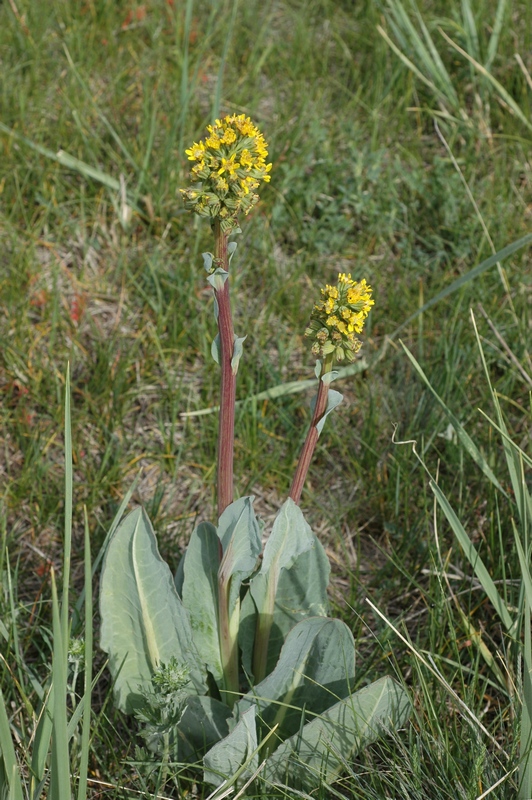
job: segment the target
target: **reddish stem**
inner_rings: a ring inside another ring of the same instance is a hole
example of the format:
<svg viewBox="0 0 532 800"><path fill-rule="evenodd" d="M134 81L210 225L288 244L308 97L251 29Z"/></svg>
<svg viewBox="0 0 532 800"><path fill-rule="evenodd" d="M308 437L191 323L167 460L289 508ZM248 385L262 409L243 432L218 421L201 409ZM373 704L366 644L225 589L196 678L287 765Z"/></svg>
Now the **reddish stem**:
<svg viewBox="0 0 532 800"><path fill-rule="evenodd" d="M215 290L215 296L218 308L218 322L220 346L220 360L221 374L217 472L218 506L218 517L233 501L234 424L236 391L236 376L233 372L231 364L234 348L234 333L229 292L229 281L227 277L221 288ZM221 542L219 542L221 562L218 577L218 621L220 648L224 676L223 681L224 687L223 696L227 704L232 708L237 699L239 688L239 670L237 638L231 630L231 621L229 617L228 596L230 578L224 572L224 561ZM215 266L229 272L228 245L228 237L221 229L220 221L217 217L214 224L215 246Z"/></svg>
<svg viewBox="0 0 532 800"><path fill-rule="evenodd" d="M218 307L218 321L220 344L220 361L221 373L217 476L218 486L218 516L233 502L234 427L236 388L236 378L231 367L234 345L234 333L229 294L229 282L227 278L221 289L214 291ZM215 265L229 272L229 263L227 250L228 236L221 230L220 221L217 217L214 224L215 240Z"/></svg>
<svg viewBox="0 0 532 800"><path fill-rule="evenodd" d="M319 436L317 425L327 408L328 395L329 385L322 380L323 376L332 369L332 359L327 359L322 365L319 381L318 391L311 423L301 452L289 495L294 502L299 505L302 491L308 472Z"/></svg>

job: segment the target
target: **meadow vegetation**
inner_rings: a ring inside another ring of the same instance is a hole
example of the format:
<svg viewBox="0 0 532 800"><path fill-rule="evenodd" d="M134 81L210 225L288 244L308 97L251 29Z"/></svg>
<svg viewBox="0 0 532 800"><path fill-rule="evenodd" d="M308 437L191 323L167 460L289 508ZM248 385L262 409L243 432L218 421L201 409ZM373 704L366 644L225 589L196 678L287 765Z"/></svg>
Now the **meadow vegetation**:
<svg viewBox="0 0 532 800"><path fill-rule="evenodd" d="M200 253L211 247L209 224L186 213L179 195L189 168L184 151L216 116L242 112L256 120L269 144L272 178L245 224L233 278L237 332L249 333L238 378L235 454L237 495L255 494L257 513L270 522L286 497L309 420L309 389L266 397L264 391L313 377L314 360L303 336L319 287L344 272L371 283L375 297L357 370L336 384L347 400L326 424L300 505L333 561L333 610L355 633L359 687L387 672L406 684L415 704L410 724L392 739L382 740L345 766L345 777L316 797L495 800L513 799L520 790L521 703L528 686L520 625L510 635L429 484L430 475L444 493L512 614L527 590L512 521L516 521L530 560L530 466L522 456L521 495L509 476L504 440L495 426L498 399L512 442L529 453L532 384L531 331L532 276L530 249L524 245L472 278L469 271L529 232L532 209L532 9L526 0L411 3L342 0L198 1L6 0L0 6L0 523L0 682L18 757L31 752L39 697L52 668L52 569L61 585L64 517L64 392L67 361L71 367L73 474L72 604L84 586L84 508L87 515L93 559L135 478L132 502L144 504L154 524L164 558L175 568L202 509L215 511L216 413L194 414L217 404L218 374L210 356L216 321ZM95 646L88 798L207 797L198 771L165 765L164 776L142 750L128 719L114 709L103 654ZM72 708L82 692L74 658L68 680ZM308 796L258 786L250 797ZM75 775L82 741L76 733L70 746ZM434 392L426 384L400 342L414 355ZM478 449L474 458L461 431L465 430ZM462 278L459 288L431 302Z"/></svg>

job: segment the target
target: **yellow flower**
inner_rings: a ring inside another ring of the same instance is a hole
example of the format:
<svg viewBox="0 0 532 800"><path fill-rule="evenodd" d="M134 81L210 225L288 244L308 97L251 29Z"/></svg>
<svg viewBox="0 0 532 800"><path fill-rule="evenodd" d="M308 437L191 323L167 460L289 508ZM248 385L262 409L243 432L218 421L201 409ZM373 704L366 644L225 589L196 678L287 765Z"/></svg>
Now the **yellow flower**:
<svg viewBox="0 0 532 800"><path fill-rule="evenodd" d="M240 153L240 164L248 170L254 165L253 158L249 150L246 148Z"/></svg>
<svg viewBox="0 0 532 800"><path fill-rule="evenodd" d="M227 145L232 144L236 140L237 136L236 132L231 128L227 128L224 133L221 139L221 143Z"/></svg>
<svg viewBox="0 0 532 800"><path fill-rule="evenodd" d="M221 141L218 136L217 136L213 134L205 140L205 143L209 149L219 150L221 143Z"/></svg>
<svg viewBox="0 0 532 800"><path fill-rule="evenodd" d="M322 300L315 305L305 335L313 340L312 352L321 358L332 354L337 361L347 360L353 361L362 344L355 335L363 330L364 323L374 302L371 296L373 291L364 278L359 283L352 279L351 274L339 273L337 286L327 285L321 290Z"/></svg>
<svg viewBox="0 0 532 800"><path fill-rule="evenodd" d="M265 162L268 154L267 145L262 134L247 116L243 114L227 116L223 119L216 119L213 125L207 127L208 136L185 151L189 159L197 162L191 170L191 179L201 184L181 191L186 208L202 215L219 216L224 222L222 226L226 232L237 226L237 214L242 213L247 214L259 199L255 191L259 186L261 181L269 182L272 165ZM210 195L209 203L198 200L199 195Z"/></svg>
<svg viewBox="0 0 532 800"><path fill-rule="evenodd" d="M223 173L227 171L231 177L235 174L237 170L240 165L238 162L235 162L235 154L233 153L228 160L222 156L221 162L221 166L218 171L218 175L222 175Z"/></svg>
<svg viewBox="0 0 532 800"><path fill-rule="evenodd" d="M190 160L198 160L202 159L205 149L203 142L198 143L194 143L192 147L185 152Z"/></svg>

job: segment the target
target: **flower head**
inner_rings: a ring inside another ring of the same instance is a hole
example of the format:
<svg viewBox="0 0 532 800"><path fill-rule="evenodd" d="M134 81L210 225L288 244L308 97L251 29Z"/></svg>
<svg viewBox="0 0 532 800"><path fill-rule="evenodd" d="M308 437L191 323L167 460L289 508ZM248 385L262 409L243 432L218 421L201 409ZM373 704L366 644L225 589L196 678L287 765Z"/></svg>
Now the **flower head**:
<svg viewBox="0 0 532 800"><path fill-rule="evenodd" d="M268 145L263 136L249 118L242 114L228 116L207 127L208 136L185 151L190 161L195 162L191 169L192 187L180 190L184 200L185 208L203 216L212 218L219 217L223 231L228 232L237 226L236 218L239 213L247 214L260 198L255 192L261 181L269 182L271 165L266 163Z"/></svg>
<svg viewBox="0 0 532 800"><path fill-rule="evenodd" d="M344 360L353 361L362 344L355 335L361 332L366 318L375 301L371 298L372 290L364 278L360 282L353 281L350 274L340 273L337 285L326 285L321 291L322 298L314 307L305 335L313 340L312 351L315 355L324 358L332 355L338 361Z"/></svg>

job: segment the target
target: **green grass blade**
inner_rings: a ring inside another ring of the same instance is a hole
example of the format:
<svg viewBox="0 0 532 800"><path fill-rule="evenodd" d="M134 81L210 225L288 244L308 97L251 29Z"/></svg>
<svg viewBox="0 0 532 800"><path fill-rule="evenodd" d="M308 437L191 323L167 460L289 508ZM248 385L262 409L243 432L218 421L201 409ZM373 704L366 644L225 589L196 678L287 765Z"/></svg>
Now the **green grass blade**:
<svg viewBox="0 0 532 800"><path fill-rule="evenodd" d="M73 74L80 85L91 106L95 109L100 119L110 135L124 155L126 159L135 170L138 171L138 166L120 137L104 114L100 110L94 102L94 96L80 74L76 67L68 49L64 42L63 47L68 62Z"/></svg>
<svg viewBox="0 0 532 800"><path fill-rule="evenodd" d="M485 67L472 57L458 45L440 28L440 33L453 48L467 59L472 64L476 71L485 77L492 85L517 118L530 130L532 130L532 123L525 115L519 106L509 92L504 87Z"/></svg>
<svg viewBox="0 0 532 800"><path fill-rule="evenodd" d="M72 543L72 515L73 493L71 419L70 396L70 365L68 364L65 379L64 432L65 482L65 509L62 606L59 606L55 577L52 571L53 653L52 674L53 690L53 704L50 795L51 800L69 800L71 796L70 773L70 763L67 728L67 680L69 637L70 635L68 606Z"/></svg>
<svg viewBox="0 0 532 800"><path fill-rule="evenodd" d="M211 116L213 121L220 116L220 110L223 86L223 79L227 62L230 45L232 39L238 7L238 0L233 0L232 7L224 43L224 45L219 67Z"/></svg>
<svg viewBox="0 0 532 800"><path fill-rule="evenodd" d="M501 485L480 451L467 433L458 419L450 410L434 389L423 370L415 358L402 341L401 343L405 352L417 373L431 393L441 406L452 425L461 443L466 451L490 481L504 496L508 498L507 494Z"/></svg>
<svg viewBox="0 0 532 800"><path fill-rule="evenodd" d="M432 60L431 71L433 78L440 86L447 96L453 107L457 112L460 107L459 100L448 72L440 56L439 52L418 8L414 3L416 15L420 26Z"/></svg>
<svg viewBox="0 0 532 800"><path fill-rule="evenodd" d="M34 800L38 800L40 793L40 784L44 778L46 765L50 749L50 742L52 734L53 722L54 688L53 683L43 700L41 712L35 734L32 751L31 768L32 775L31 784L31 794Z"/></svg>
<svg viewBox="0 0 532 800"><path fill-rule="evenodd" d="M532 243L532 233L529 233L490 256L475 267L454 281L442 290L411 315L391 334L390 338L395 338L401 331L421 314L434 306L443 299L454 293L489 269L524 247Z"/></svg>
<svg viewBox="0 0 532 800"><path fill-rule="evenodd" d="M513 625L513 620L486 567L449 502L435 481L431 479L430 486L457 539L483 588L501 619L506 629L510 630Z"/></svg>
<svg viewBox="0 0 532 800"><path fill-rule="evenodd" d="M18 140L34 151L60 164L66 168L74 171L86 178L92 179L112 190L117 192L121 192L121 187L120 182L107 173L69 154L61 149L55 152L34 142L0 122L0 130ZM126 200L130 206L139 213L140 211L133 198L128 195Z"/></svg>
<svg viewBox="0 0 532 800"><path fill-rule="evenodd" d="M157 105L154 99L150 122L150 126L146 148L136 188L133 196L135 203L137 203L147 175L153 148L157 123Z"/></svg>
<svg viewBox="0 0 532 800"><path fill-rule="evenodd" d="M397 46L382 27L378 24L377 30L390 47L405 65L411 71L416 75L416 77L432 90L437 97L445 104L448 100L447 95L422 73L418 68Z"/></svg>
<svg viewBox="0 0 532 800"><path fill-rule="evenodd" d="M512 462L518 472L518 476L519 492L516 498L518 505L519 516L524 536L523 541L523 546L528 553L531 545L532 507L532 496L529 490L524 470L524 463L521 454L521 450L513 441L509 440L513 457Z"/></svg>
<svg viewBox="0 0 532 800"><path fill-rule="evenodd" d="M400 0L389 0L389 4L394 14L397 24L402 27L403 32L414 50L419 61L425 67L426 71L434 77L434 66L433 61L427 49ZM435 82L439 82L437 76Z"/></svg>
<svg viewBox="0 0 532 800"><path fill-rule="evenodd" d="M507 3L506 0L499 0L496 13L495 20L489 42L487 59L484 65L487 70L489 70L497 53L501 32L502 32Z"/></svg>
<svg viewBox="0 0 532 800"><path fill-rule="evenodd" d="M70 773L70 762L67 731L67 668L68 642L63 639L63 629L54 572L52 572L53 646L52 679L54 687L53 724L51 757L50 800L70 800L71 796Z"/></svg>
<svg viewBox="0 0 532 800"><path fill-rule="evenodd" d="M470 0L461 0L462 14L468 49L469 54L478 61L480 58L480 51L478 33L473 12L471 6Z"/></svg>
<svg viewBox="0 0 532 800"><path fill-rule="evenodd" d="M530 800L532 793L532 760L531 756L532 746L532 661L530 600L526 606L524 624L524 658L522 711L521 718L520 741L519 787L518 800Z"/></svg>
<svg viewBox="0 0 532 800"><path fill-rule="evenodd" d="M501 436L509 445L513 447L519 456L528 466L532 467L532 458L515 443L511 438L507 430L502 428L484 412L479 408L480 412L490 424Z"/></svg>
<svg viewBox="0 0 532 800"><path fill-rule="evenodd" d="M526 529L526 521L524 517L525 500L524 496L522 483L520 479L521 469L519 457L515 450L514 444L510 439L497 395L493 388L489 372L485 358L473 313L471 311L471 316L481 360L493 403L495 408L498 424L503 434L503 448L514 494L522 524L524 529Z"/></svg>
<svg viewBox="0 0 532 800"><path fill-rule="evenodd" d="M19 774L16 755L11 735L11 731L3 694L0 687L0 756L2 760L9 787L9 796L16 800L24 800L22 782Z"/></svg>
<svg viewBox="0 0 532 800"><path fill-rule="evenodd" d="M411 4L421 29L423 39L419 34L400 0L389 0L389 6L396 22L396 29L401 30L400 40L405 47L405 41L409 42L410 47L414 50L419 64L423 66L426 74L455 110L459 110L459 102L452 82L426 25L415 2L411 0Z"/></svg>
<svg viewBox="0 0 532 800"><path fill-rule="evenodd" d="M181 71L180 102L178 151L181 156L183 150L185 121L188 115L188 109L190 97L189 60L189 46L192 18L192 14L194 6L194 0L186 0L184 25L183 34L183 45Z"/></svg>
<svg viewBox="0 0 532 800"><path fill-rule="evenodd" d="M50 151L47 152L52 153L50 157L62 165L77 172L87 178L93 179L109 188L121 192L121 187L120 182L101 170L90 165L74 157L62 150L58 150L55 154ZM129 201L134 208L133 201L130 197ZM28 139L25 144L29 144Z"/></svg>
<svg viewBox="0 0 532 800"><path fill-rule="evenodd" d="M68 720L67 733L67 738L69 743L77 731L80 724L83 720L84 714L84 706L85 694L84 694L81 702L76 707ZM105 662L92 680L91 691L93 691L98 681L107 668L107 663Z"/></svg>
<svg viewBox="0 0 532 800"><path fill-rule="evenodd" d="M90 550L90 536L87 512L85 507L84 512L84 555L85 609L85 656L84 679L84 695L82 700L83 710L83 723L81 741L81 755L79 771L78 800L85 800L87 793L87 782L91 721L92 662L93 658L93 609L91 555Z"/></svg>
<svg viewBox="0 0 532 800"><path fill-rule="evenodd" d="M61 616L62 624L62 639L64 647L68 650L69 636L69 586L71 566L72 542L73 481L72 456L71 418L70 397L70 364L68 364L65 378L64 423L64 448L65 470L65 491L63 561L63 582Z"/></svg>
<svg viewBox="0 0 532 800"><path fill-rule="evenodd" d="M77 170L86 176L91 177L110 188L116 191L120 191L120 182L98 169L92 167L60 150L56 152L37 144L0 122L0 130L21 142L36 152L67 167Z"/></svg>
<svg viewBox="0 0 532 800"><path fill-rule="evenodd" d="M19 682L20 687L24 686L23 666L20 655L21 651L16 621L17 617L15 605L15 599L9 554L6 552L6 568L5 573L7 580L7 585L10 609L10 615L12 622L13 650L16 663Z"/></svg>
<svg viewBox="0 0 532 800"><path fill-rule="evenodd" d="M518 800L528 800L532 795L532 658L531 629L532 589L532 580L529 567L529 561L526 556L515 524L512 519L513 531L525 590L526 600L524 611L523 693L522 702L520 742L519 789Z"/></svg>
<svg viewBox="0 0 532 800"><path fill-rule="evenodd" d="M521 575L524 585L526 598L531 610L532 610L532 577L530 573L529 562L525 553L517 528L513 519L512 520L512 525L521 571ZM532 670L532 662L528 665Z"/></svg>

